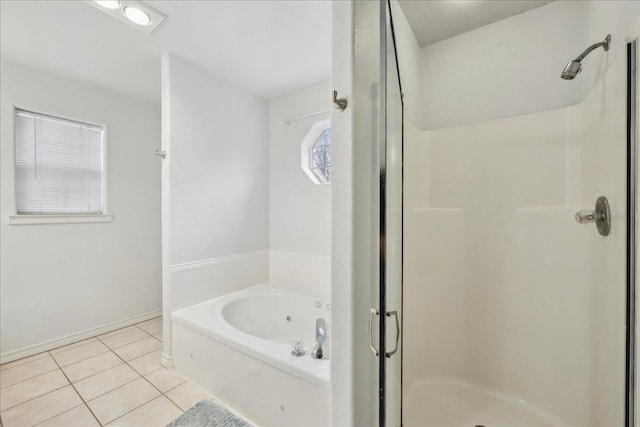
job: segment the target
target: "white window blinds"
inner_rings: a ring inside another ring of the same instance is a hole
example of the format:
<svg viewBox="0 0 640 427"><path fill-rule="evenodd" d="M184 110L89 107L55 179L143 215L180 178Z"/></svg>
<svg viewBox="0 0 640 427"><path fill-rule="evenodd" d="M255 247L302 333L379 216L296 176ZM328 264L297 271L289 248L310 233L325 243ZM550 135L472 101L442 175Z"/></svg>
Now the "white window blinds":
<svg viewBox="0 0 640 427"><path fill-rule="evenodd" d="M15 134L15 146L16 202L18 214L101 214L103 195L103 128L17 109L14 116Z"/></svg>

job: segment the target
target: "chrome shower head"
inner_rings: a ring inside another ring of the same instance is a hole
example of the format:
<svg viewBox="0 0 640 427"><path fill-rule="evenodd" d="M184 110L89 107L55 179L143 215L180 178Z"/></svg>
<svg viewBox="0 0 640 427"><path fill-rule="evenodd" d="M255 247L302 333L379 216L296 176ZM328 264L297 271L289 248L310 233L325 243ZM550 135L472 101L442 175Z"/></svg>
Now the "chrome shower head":
<svg viewBox="0 0 640 427"><path fill-rule="evenodd" d="M574 79L581 70L581 61L592 51L602 46L605 51L609 50L611 40L611 36L607 35L604 41L599 43L593 44L588 48L580 55L575 59L567 64L561 74L561 78L566 80L570 80Z"/></svg>
<svg viewBox="0 0 640 427"><path fill-rule="evenodd" d="M566 80L570 80L574 79L581 70L581 64L578 60L574 60L570 62L569 62L564 69L560 77Z"/></svg>

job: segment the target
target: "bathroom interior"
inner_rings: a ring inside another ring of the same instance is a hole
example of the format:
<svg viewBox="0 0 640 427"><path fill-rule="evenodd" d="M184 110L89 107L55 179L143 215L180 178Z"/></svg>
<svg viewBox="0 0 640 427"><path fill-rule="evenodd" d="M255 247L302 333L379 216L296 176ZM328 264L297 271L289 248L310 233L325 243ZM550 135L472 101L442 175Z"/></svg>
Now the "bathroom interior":
<svg viewBox="0 0 640 427"><path fill-rule="evenodd" d="M133 1L2 1L0 10L0 426L162 426L166 425L295 426L635 426L635 215L637 108L637 38L640 34L640 1L628 0Z"/></svg>

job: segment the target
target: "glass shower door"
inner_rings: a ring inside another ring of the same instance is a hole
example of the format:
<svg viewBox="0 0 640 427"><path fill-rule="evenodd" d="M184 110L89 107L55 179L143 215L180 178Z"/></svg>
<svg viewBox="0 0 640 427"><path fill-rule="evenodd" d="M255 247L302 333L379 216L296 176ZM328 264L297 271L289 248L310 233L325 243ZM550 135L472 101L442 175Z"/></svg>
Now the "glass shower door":
<svg viewBox="0 0 640 427"><path fill-rule="evenodd" d="M633 425L627 402L634 386L629 379L633 363L633 271L635 192L635 89L632 83L636 45L621 44L628 51L617 58L581 102L572 106L452 126L425 129L406 120L400 81L391 13L385 3L381 8L381 104L385 108L380 127L380 195L381 199L380 264L380 424L390 426L612 426ZM608 204L611 230L605 232L603 215ZM559 79L560 69L548 79Z"/></svg>

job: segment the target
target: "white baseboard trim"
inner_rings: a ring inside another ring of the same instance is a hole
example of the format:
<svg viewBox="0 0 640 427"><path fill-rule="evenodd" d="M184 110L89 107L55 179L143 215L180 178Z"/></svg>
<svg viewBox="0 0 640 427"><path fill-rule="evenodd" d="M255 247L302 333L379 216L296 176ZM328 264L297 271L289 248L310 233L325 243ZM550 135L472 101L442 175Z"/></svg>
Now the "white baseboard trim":
<svg viewBox="0 0 640 427"><path fill-rule="evenodd" d="M258 250L260 251L255 251L207 259L177 264L170 266L170 272L177 272L203 268L219 264L252 258L253 257L268 254L270 250Z"/></svg>
<svg viewBox="0 0 640 427"><path fill-rule="evenodd" d="M157 317L162 316L162 310L156 310L122 320L96 327L39 344L33 345L16 350L0 354L0 364L6 363L43 352L86 339L141 322Z"/></svg>
<svg viewBox="0 0 640 427"><path fill-rule="evenodd" d="M166 368L172 368L174 364L173 358L172 356L168 356L163 353L162 352L161 359L161 364Z"/></svg>

